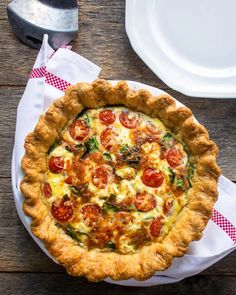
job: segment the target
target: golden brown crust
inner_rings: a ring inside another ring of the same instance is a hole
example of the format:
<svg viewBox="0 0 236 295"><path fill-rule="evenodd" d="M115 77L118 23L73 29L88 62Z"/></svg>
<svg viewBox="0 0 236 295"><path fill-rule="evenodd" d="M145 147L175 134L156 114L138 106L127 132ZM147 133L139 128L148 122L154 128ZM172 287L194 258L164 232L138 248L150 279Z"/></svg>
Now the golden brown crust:
<svg viewBox="0 0 236 295"><path fill-rule="evenodd" d="M25 197L24 212L32 217L32 230L35 235L45 242L46 247L59 263L65 266L69 274L76 276L85 276L92 281L97 281L109 277L116 280L134 278L138 280L143 280L152 276L155 272L167 269L171 264L174 257L184 255L191 241L199 239L211 215L212 209L217 197L217 182L220 174L220 170L216 163L217 149L215 143L210 140L207 130L201 125L197 123L189 109L183 106L178 108L174 99L166 94L155 96L145 90L134 91L130 90L126 82L122 81L113 86L105 80L98 79L91 84L80 83L67 89L65 96L55 101L45 114L41 116L37 125L32 133L28 135L25 141L25 155L22 160L22 168L25 172L25 176L21 183L21 189ZM52 217L48 214L48 210L41 197L40 183L46 170L46 162L47 152L69 120L82 111L84 107L97 108L106 105L124 105L132 109L140 111L149 115L159 117L170 130L174 132L179 140L186 145L196 168L193 176L192 187L189 191L189 201L178 216L174 226L161 243L157 242L139 249L136 253L123 255L115 252L105 252L95 249L89 251L82 248L60 228L56 226Z"/></svg>

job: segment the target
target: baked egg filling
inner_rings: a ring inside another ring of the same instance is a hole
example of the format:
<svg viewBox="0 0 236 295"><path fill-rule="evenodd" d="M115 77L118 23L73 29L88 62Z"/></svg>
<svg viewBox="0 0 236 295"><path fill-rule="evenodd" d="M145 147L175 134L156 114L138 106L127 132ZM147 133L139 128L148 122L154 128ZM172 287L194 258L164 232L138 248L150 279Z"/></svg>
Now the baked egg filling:
<svg viewBox="0 0 236 295"><path fill-rule="evenodd" d="M132 111L124 107L108 107L96 109L88 109L69 122L60 135L58 139L48 152L47 162L48 168L42 183L42 200L49 207L49 211L58 226L77 243L82 247L104 251L116 251L123 254L134 253L137 249L154 241L161 242L171 229L177 218L180 211L188 202L188 191L191 186L191 180L194 170L188 155L183 146L159 119L150 117L142 113Z"/></svg>

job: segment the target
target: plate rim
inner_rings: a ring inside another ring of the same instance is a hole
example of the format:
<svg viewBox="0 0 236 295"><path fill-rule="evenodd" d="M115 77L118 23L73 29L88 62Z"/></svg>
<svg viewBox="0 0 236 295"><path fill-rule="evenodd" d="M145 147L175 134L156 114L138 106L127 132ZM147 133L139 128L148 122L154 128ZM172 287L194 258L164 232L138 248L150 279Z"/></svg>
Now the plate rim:
<svg viewBox="0 0 236 295"><path fill-rule="evenodd" d="M132 47L135 52L142 60L152 71L156 75L168 86L176 91L180 92L186 96L197 97L209 98L222 99L236 99L236 91L231 91L226 92L225 90L221 92L217 91L203 91L199 90L197 91L187 87L182 86L169 79L163 70L156 64L155 65L149 62L146 52L139 46L139 42L135 35L133 21L133 16L135 12L135 8L137 0L126 0L125 13L125 29L129 40ZM143 0L138 0L141 1Z"/></svg>

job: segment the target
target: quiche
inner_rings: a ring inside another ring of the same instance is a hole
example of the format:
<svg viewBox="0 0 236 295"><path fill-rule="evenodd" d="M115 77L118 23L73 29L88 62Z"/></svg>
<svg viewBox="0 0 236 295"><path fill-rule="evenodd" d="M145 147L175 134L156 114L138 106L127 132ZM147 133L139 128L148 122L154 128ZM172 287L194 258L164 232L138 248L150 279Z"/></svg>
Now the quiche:
<svg viewBox="0 0 236 295"><path fill-rule="evenodd" d="M214 142L210 140L206 129L195 120L190 110L184 106L177 107L174 99L166 94L155 96L145 90L134 91L129 88L126 82L122 81L113 87L107 80L98 79L91 84L80 83L67 89L65 96L55 101L41 117L33 132L28 135L25 141L25 154L22 160L22 167L25 175L21 183L21 189L25 197L24 208L25 213L32 217L31 231L45 243L46 247L59 263L65 266L69 274L76 276L85 276L93 282L109 277L116 280L132 278L143 280L149 278L157 271L163 271L169 267L174 257L182 256L187 251L189 243L200 238L212 212L213 205L217 198L217 182L221 171L216 163L217 148Z"/></svg>

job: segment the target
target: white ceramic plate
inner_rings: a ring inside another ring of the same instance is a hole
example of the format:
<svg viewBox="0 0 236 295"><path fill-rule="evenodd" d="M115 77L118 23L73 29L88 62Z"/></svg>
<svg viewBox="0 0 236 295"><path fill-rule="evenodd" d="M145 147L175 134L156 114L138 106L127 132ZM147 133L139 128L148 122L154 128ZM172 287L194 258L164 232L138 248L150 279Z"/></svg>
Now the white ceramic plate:
<svg viewBox="0 0 236 295"><path fill-rule="evenodd" d="M236 0L161 0L126 0L126 32L135 51L154 73L160 77L168 86L189 96L224 98L236 98L236 38L235 34L236 22Z"/></svg>

